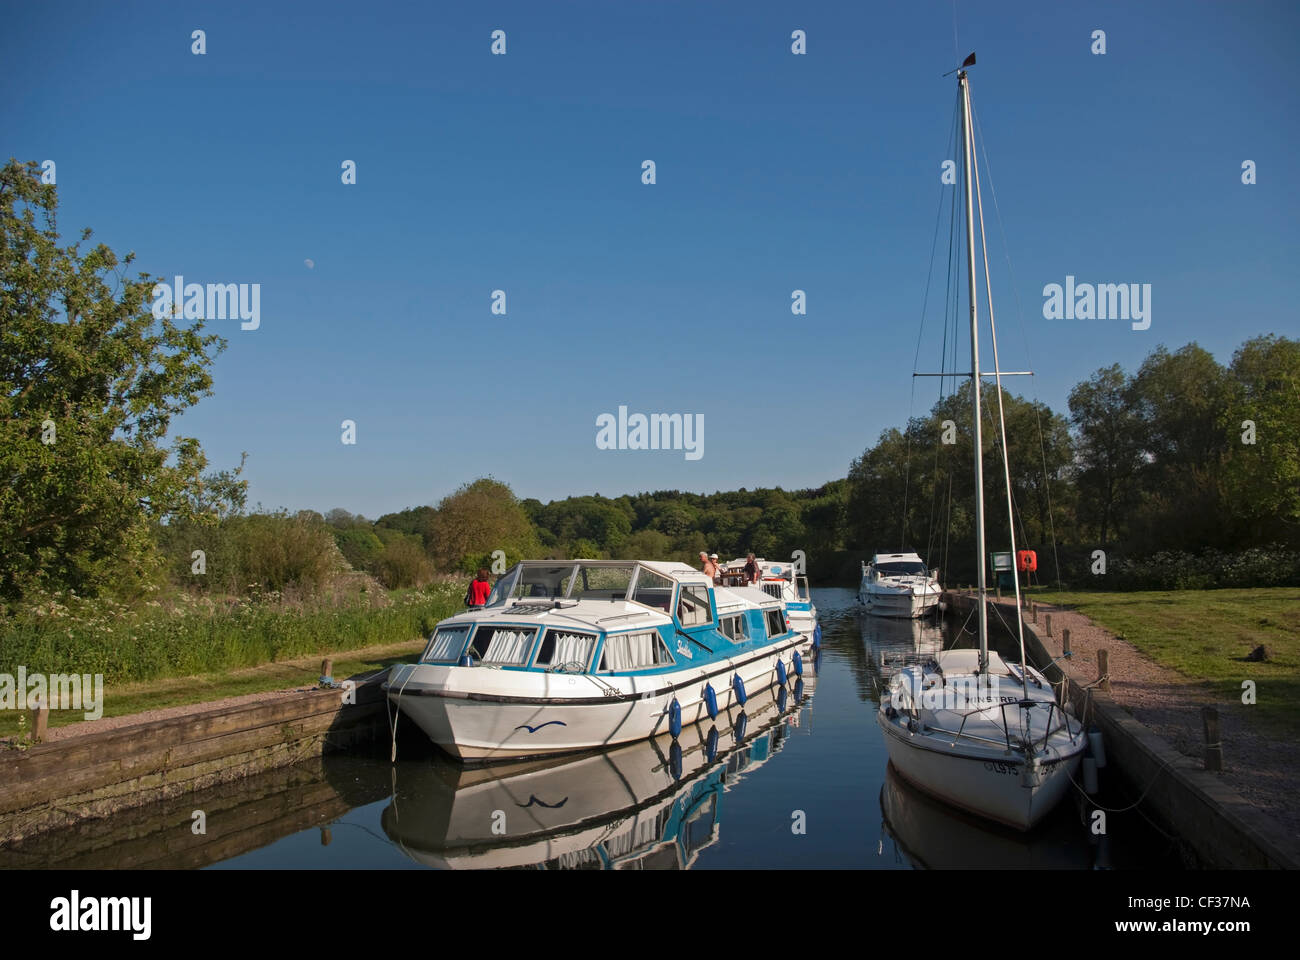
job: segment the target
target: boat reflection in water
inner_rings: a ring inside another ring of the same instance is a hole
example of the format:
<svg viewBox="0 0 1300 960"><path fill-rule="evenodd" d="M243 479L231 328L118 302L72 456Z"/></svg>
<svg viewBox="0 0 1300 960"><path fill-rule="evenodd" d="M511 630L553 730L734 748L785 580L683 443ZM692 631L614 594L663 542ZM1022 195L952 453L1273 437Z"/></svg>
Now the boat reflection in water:
<svg viewBox="0 0 1300 960"><path fill-rule="evenodd" d="M381 817L382 829L415 862L438 868L687 869L719 836L722 796L750 771L762 765L783 748L790 730L805 722L816 677L809 661L802 678L752 694L743 707L683 728L676 742L666 736L583 755L471 767L441 761L396 770L393 798Z"/></svg>
<svg viewBox="0 0 1300 960"><path fill-rule="evenodd" d="M1093 861L1096 848L1080 841L1080 835L1085 832L1068 804L1030 834L1014 831L964 813L927 795L905 781L890 763L880 793L882 821L881 856L889 855L889 845L892 840L893 856L921 869L1089 869L1106 865Z"/></svg>
<svg viewBox="0 0 1300 960"><path fill-rule="evenodd" d="M906 666L922 663L932 658L944 649L944 632L943 621L935 618L909 619L895 619L876 617L863 613L859 617L862 638L867 656L867 674L871 682L870 696L877 704L887 688L890 678Z"/></svg>
<svg viewBox="0 0 1300 960"><path fill-rule="evenodd" d="M886 679L903 666L924 661L935 656L944 649L943 621L933 618L911 620L889 619L883 620L862 616L861 623L863 637Z"/></svg>

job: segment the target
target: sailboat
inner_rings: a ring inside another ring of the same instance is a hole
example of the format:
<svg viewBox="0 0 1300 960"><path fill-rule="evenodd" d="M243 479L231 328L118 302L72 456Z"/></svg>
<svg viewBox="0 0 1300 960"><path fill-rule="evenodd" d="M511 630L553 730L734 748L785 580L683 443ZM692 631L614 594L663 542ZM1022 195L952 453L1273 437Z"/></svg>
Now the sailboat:
<svg viewBox="0 0 1300 960"><path fill-rule="evenodd" d="M970 312L976 543L978 648L943 651L923 663L907 666L891 678L887 696L882 698L878 714L891 764L900 776L918 788L961 809L1020 830L1030 830L1065 796L1086 747L1082 724L1058 703L1050 681L1025 661L1018 582L1015 608L1020 646L1020 663L1009 662L989 649L985 549L981 398L981 377L995 377L1009 521L1013 516L1001 382L991 296L967 71L976 59L972 53L957 71L961 116L969 308ZM980 371L975 249L975 204L978 200L994 370ZM1012 552L1016 550L1014 524L1009 522Z"/></svg>

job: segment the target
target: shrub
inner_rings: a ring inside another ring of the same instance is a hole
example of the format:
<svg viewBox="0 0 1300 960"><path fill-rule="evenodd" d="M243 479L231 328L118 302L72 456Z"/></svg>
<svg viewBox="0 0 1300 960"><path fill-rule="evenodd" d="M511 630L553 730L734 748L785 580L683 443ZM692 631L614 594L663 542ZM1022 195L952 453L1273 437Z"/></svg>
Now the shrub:
<svg viewBox="0 0 1300 960"><path fill-rule="evenodd" d="M429 582L433 574L433 567L418 538L411 536L403 536L399 539L393 539L385 546L375 562L375 572L379 580L390 589L423 585Z"/></svg>
<svg viewBox="0 0 1300 960"><path fill-rule="evenodd" d="M1300 585L1300 553L1289 551L1279 543L1232 553L1209 549L1197 554L1180 551L1163 551L1144 558L1116 558L1106 577L1096 577L1098 587L1125 590L1166 590L1263 587Z"/></svg>
<svg viewBox="0 0 1300 960"><path fill-rule="evenodd" d="M310 593L321 588L333 573L346 568L346 560L319 514L304 512L294 515L282 511L229 517L216 524L179 522L156 528L156 539L166 558L173 582L203 591L245 595L253 591L281 591L292 584ZM193 551L203 550L205 573L193 572Z"/></svg>

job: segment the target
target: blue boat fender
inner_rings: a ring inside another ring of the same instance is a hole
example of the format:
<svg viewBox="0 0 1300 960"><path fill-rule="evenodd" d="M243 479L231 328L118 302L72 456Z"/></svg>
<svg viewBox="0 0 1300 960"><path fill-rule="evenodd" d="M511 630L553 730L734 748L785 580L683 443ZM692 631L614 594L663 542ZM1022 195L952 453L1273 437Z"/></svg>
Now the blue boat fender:
<svg viewBox="0 0 1300 960"><path fill-rule="evenodd" d="M680 735L682 727L682 721L681 708L678 700L674 698L669 707L668 713L670 734L675 739Z"/></svg>
<svg viewBox="0 0 1300 960"><path fill-rule="evenodd" d="M711 720L717 719L718 709L716 694L710 683L706 684L703 694L703 699L707 714Z"/></svg>
<svg viewBox="0 0 1300 960"><path fill-rule="evenodd" d="M787 681L787 674L784 662L778 659L776 665L776 675L778 683L784 687Z"/></svg>
<svg viewBox="0 0 1300 960"><path fill-rule="evenodd" d="M803 667L802 658L799 652L795 651L792 658L793 669L797 677L802 677L803 671Z"/></svg>
<svg viewBox="0 0 1300 960"><path fill-rule="evenodd" d="M736 700L742 706L746 703L747 697L743 680L738 673L733 675L733 680L732 685Z"/></svg>

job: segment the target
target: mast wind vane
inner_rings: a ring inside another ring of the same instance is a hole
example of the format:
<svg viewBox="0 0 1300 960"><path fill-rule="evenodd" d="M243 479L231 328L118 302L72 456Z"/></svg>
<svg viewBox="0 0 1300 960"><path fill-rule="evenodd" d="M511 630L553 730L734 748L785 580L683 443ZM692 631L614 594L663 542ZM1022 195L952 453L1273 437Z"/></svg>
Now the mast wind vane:
<svg viewBox="0 0 1300 960"><path fill-rule="evenodd" d="M949 76L959 70L976 64L976 55L973 51L963 62L960 67L948 72L943 75L945 77Z"/></svg>

